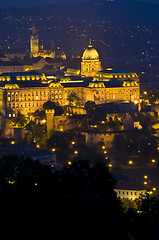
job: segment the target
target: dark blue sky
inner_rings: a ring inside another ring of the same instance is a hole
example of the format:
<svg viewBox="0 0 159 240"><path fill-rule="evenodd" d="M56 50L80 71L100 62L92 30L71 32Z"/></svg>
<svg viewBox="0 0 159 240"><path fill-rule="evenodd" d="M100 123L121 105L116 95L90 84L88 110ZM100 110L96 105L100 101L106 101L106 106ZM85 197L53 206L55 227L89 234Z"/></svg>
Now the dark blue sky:
<svg viewBox="0 0 159 240"><path fill-rule="evenodd" d="M26 1L20 0L0 0L0 9L1 7L10 6L32 6L44 4L63 3L73 3L84 2L87 0L24 0ZM137 0L135 1L140 1L154 3L159 3L159 0ZM126 0L124 1L128 1L130 0Z"/></svg>

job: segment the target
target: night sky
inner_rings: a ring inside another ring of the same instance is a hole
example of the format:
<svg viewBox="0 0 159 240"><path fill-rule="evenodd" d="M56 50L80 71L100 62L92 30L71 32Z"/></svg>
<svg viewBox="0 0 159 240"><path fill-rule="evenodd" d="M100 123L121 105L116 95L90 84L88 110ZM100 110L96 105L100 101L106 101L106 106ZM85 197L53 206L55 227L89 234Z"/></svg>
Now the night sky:
<svg viewBox="0 0 159 240"><path fill-rule="evenodd" d="M87 0L24 0L26 1L20 0L0 0L0 9L1 7L12 6L33 6L46 4L63 3L75 3L84 2ZM159 3L159 0L135 0L138 1ZM123 1L127 1L129 0L125 0Z"/></svg>

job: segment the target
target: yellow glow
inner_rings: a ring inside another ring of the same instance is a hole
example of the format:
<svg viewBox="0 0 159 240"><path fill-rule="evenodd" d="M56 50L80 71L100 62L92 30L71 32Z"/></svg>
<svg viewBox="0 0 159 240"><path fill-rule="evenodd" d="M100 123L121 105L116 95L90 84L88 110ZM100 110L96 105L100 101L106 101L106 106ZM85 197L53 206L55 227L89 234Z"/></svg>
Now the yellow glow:
<svg viewBox="0 0 159 240"><path fill-rule="evenodd" d="M12 146L14 143L15 145L15 141L11 141Z"/></svg>
<svg viewBox="0 0 159 240"><path fill-rule="evenodd" d="M138 101L136 100L133 102L136 104L138 104Z"/></svg>
<svg viewBox="0 0 159 240"><path fill-rule="evenodd" d="M76 144L74 143L76 142L72 141L72 145Z"/></svg>
<svg viewBox="0 0 159 240"><path fill-rule="evenodd" d="M155 191L156 191L156 190L155 186L152 190Z"/></svg>
<svg viewBox="0 0 159 240"><path fill-rule="evenodd" d="M37 186L39 184L36 183L33 185Z"/></svg>
<svg viewBox="0 0 159 240"><path fill-rule="evenodd" d="M78 154L78 153L77 149L74 153L77 154Z"/></svg>
<svg viewBox="0 0 159 240"><path fill-rule="evenodd" d="M40 146L38 143L36 147L39 148Z"/></svg>
<svg viewBox="0 0 159 240"><path fill-rule="evenodd" d="M146 179L149 177L146 175L143 177Z"/></svg>
<svg viewBox="0 0 159 240"><path fill-rule="evenodd" d="M102 146L102 149L105 149L105 146Z"/></svg>
<svg viewBox="0 0 159 240"><path fill-rule="evenodd" d="M156 149L159 150L159 147Z"/></svg>
<svg viewBox="0 0 159 240"><path fill-rule="evenodd" d="M51 150L54 152L57 150L54 148Z"/></svg>
<svg viewBox="0 0 159 240"><path fill-rule="evenodd" d="M14 184L15 182L16 181L12 181L8 180L9 185L10 184Z"/></svg>
<svg viewBox="0 0 159 240"><path fill-rule="evenodd" d="M105 155L107 152L108 151L104 151Z"/></svg>
<svg viewBox="0 0 159 240"><path fill-rule="evenodd" d="M41 121L42 124L45 124L46 122L45 118L44 120Z"/></svg>
<svg viewBox="0 0 159 240"><path fill-rule="evenodd" d="M145 90L144 92L145 96L147 93Z"/></svg>
<svg viewBox="0 0 159 240"><path fill-rule="evenodd" d="M69 160L68 165L71 165L73 163L70 161Z"/></svg>
<svg viewBox="0 0 159 240"><path fill-rule="evenodd" d="M155 159L152 159L151 162L154 163L156 162Z"/></svg>
<svg viewBox="0 0 159 240"><path fill-rule="evenodd" d="M108 168L109 166L111 169L112 165L113 164L108 164Z"/></svg>
<svg viewBox="0 0 159 240"><path fill-rule="evenodd" d="M133 163L134 162L130 160L128 163L130 164L128 165L132 165Z"/></svg>
<svg viewBox="0 0 159 240"><path fill-rule="evenodd" d="M147 185L147 182L145 180L144 185Z"/></svg>

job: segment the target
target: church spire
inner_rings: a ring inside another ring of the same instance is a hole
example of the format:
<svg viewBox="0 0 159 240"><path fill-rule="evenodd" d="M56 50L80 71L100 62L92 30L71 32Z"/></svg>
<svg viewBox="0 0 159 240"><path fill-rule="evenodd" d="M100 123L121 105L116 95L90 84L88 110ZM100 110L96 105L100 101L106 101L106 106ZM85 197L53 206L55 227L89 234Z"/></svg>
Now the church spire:
<svg viewBox="0 0 159 240"><path fill-rule="evenodd" d="M35 35L36 34L36 30L35 23L33 23L32 30L32 35Z"/></svg>

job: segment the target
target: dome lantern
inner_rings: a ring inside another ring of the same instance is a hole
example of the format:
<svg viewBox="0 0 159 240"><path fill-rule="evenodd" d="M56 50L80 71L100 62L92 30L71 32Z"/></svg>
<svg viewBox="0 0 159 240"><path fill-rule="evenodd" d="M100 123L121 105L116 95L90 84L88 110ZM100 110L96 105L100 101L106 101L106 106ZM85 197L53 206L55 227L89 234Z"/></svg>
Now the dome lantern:
<svg viewBox="0 0 159 240"><path fill-rule="evenodd" d="M99 55L97 51L93 48L91 41L91 40L90 38L89 44L87 48L84 52L82 58L84 60L94 60L99 59Z"/></svg>

